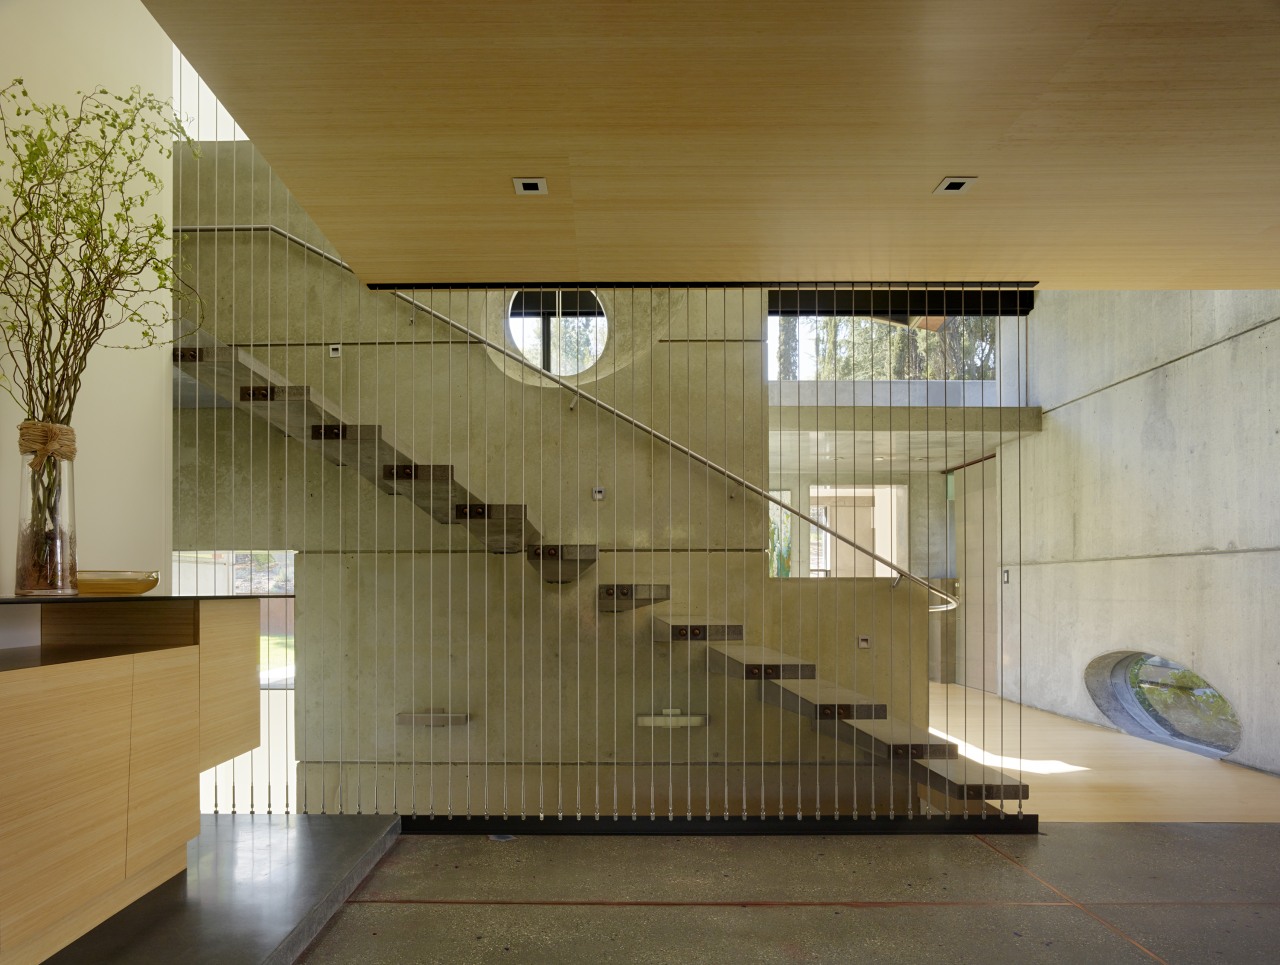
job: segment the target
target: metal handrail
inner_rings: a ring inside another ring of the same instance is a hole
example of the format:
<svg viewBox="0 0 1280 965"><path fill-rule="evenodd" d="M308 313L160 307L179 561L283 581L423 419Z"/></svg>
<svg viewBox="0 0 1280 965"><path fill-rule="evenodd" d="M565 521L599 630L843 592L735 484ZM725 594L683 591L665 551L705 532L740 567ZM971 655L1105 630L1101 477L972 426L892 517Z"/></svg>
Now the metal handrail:
<svg viewBox="0 0 1280 965"><path fill-rule="evenodd" d="M931 612L949 611L960 606L957 598L933 586L928 582L774 496L768 491L611 405L582 390L579 386L547 371L531 362L520 352L493 341L463 324L398 290L392 290L391 295L475 341L513 361L664 445L669 447L716 474L787 512L893 571L899 579L906 579L946 602L929 606ZM354 273L350 266L299 238L270 225L241 225L237 226L175 227L174 232L229 231L269 231L318 255L349 272Z"/></svg>

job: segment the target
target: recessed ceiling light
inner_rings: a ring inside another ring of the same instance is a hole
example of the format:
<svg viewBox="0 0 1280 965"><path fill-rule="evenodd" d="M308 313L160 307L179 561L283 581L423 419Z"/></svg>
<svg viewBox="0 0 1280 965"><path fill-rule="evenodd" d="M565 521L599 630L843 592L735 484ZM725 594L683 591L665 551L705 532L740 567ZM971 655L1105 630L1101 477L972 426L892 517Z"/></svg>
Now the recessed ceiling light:
<svg viewBox="0 0 1280 965"><path fill-rule="evenodd" d="M548 195L547 178L514 177L512 181L517 195Z"/></svg>
<svg viewBox="0 0 1280 965"><path fill-rule="evenodd" d="M974 177L947 177L942 180L934 190L933 193L942 195L963 193L968 190L970 186L978 178Z"/></svg>
<svg viewBox="0 0 1280 965"><path fill-rule="evenodd" d="M883 456L875 456L872 461L878 462L882 462L886 461L887 457Z"/></svg>

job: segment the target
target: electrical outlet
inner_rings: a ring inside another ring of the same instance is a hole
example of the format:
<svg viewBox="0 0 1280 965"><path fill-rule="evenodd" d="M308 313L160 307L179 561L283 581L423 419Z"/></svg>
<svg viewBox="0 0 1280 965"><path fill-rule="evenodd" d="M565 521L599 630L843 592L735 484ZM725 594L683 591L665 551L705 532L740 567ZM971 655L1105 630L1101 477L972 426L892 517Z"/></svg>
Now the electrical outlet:
<svg viewBox="0 0 1280 965"><path fill-rule="evenodd" d="M858 639L858 649L869 649L871 646L871 641L869 636L860 636Z"/></svg>
<svg viewBox="0 0 1280 965"><path fill-rule="evenodd" d="M603 501L605 498L606 492L604 487L598 487L600 486L592 488L592 499L595 501Z"/></svg>
<svg viewBox="0 0 1280 965"><path fill-rule="evenodd" d="M329 358L338 358L341 356L342 348L342 344L331 344L329 347Z"/></svg>
<svg viewBox="0 0 1280 965"><path fill-rule="evenodd" d="M1002 584L1010 584L1010 569L1002 569Z"/></svg>

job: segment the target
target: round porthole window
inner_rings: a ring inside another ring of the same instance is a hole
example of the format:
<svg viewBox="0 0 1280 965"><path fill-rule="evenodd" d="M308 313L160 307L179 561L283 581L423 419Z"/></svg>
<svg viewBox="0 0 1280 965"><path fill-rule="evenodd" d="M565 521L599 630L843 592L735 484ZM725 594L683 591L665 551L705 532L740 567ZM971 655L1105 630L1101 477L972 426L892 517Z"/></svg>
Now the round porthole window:
<svg viewBox="0 0 1280 965"><path fill-rule="evenodd" d="M586 371L600 359L608 337L608 321L601 303L593 291L582 289L528 289L515 292L508 315L508 332L513 343L529 361L548 373L559 376L571 376Z"/></svg>
<svg viewBox="0 0 1280 965"><path fill-rule="evenodd" d="M1121 729L1134 735L1186 748L1213 756L1221 756L1235 750L1241 739L1241 724L1233 707L1224 695L1193 670L1161 656L1138 652L1105 655L1092 662L1086 672L1086 680L1091 695L1101 711Z"/></svg>

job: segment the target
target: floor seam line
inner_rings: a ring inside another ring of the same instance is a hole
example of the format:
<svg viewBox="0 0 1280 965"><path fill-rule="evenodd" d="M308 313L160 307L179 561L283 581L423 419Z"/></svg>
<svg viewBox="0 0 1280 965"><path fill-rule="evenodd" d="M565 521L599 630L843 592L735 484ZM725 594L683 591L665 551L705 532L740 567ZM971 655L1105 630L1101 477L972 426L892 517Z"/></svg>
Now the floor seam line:
<svg viewBox="0 0 1280 965"><path fill-rule="evenodd" d="M1167 961L1155 953L1114 924L1093 911L1032 871L1010 854L993 844L979 833L973 836L980 842L1065 900L1071 905L1144 953L1161 965L1170 965Z"/></svg>
<svg viewBox="0 0 1280 965"><path fill-rule="evenodd" d="M1055 901L940 900L936 901L888 900L811 901L729 900L718 901L620 900L491 899L409 898L350 898L347 903L352 904L491 906L500 907L526 906L539 907L634 907L825 908L978 907L1072 907L1075 903L1069 900Z"/></svg>

